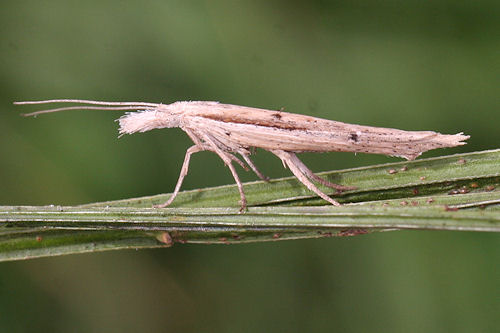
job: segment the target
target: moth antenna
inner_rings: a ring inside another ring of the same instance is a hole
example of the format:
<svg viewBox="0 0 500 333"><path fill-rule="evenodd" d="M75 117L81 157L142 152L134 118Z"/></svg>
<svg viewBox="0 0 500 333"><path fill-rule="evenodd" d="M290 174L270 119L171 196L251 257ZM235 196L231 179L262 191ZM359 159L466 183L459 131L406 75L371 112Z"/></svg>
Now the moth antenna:
<svg viewBox="0 0 500 333"><path fill-rule="evenodd" d="M42 110L30 113L21 114L26 117L31 116L36 116L40 114L79 109L80 110L105 110L118 111L143 109L146 107L150 108L154 108L160 105L156 103L134 102L111 102L87 100L69 99L54 99L52 100L32 101L28 101L14 102L15 105L25 105L57 103L74 103L96 105L103 105L101 106L92 106L86 105L76 106L72 106L57 108Z"/></svg>
<svg viewBox="0 0 500 333"><path fill-rule="evenodd" d="M72 107L65 107L52 109L42 110L30 113L26 113L22 114L21 115L25 117L36 116L40 114L56 112L70 110L109 110L113 111L128 110L137 110L145 107L141 106L132 106L114 107L82 106L74 106Z"/></svg>
<svg viewBox="0 0 500 333"><path fill-rule="evenodd" d="M61 103L73 103L88 104L99 105L118 106L122 105L123 106L127 105L129 106L133 105L136 106L149 106L154 107L158 105L158 103L136 102L117 102L97 101L91 100L69 99L53 99L51 100L29 101L24 101L16 102L12 103L17 105L38 104Z"/></svg>

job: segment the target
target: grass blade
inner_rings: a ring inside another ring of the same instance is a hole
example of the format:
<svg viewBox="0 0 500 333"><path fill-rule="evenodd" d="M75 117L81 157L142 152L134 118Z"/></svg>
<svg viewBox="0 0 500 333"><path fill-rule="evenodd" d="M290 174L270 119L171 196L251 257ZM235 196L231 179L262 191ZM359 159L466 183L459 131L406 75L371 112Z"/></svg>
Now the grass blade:
<svg viewBox="0 0 500 333"><path fill-rule="evenodd" d="M369 232L402 229L456 230L500 232L500 150L486 151L322 173L330 181L357 187L357 190L344 193L338 200L346 204L341 207L334 207L317 198L293 178L276 179L269 183L255 182L244 184L250 206L246 213L239 214L237 186L232 185L181 192L171 208L153 210L152 205L164 201L169 195L161 195L89 204L73 207L43 206L0 206L0 261L115 249L160 247L180 243L236 243L336 236L350 236ZM327 194L329 189L322 188Z"/></svg>

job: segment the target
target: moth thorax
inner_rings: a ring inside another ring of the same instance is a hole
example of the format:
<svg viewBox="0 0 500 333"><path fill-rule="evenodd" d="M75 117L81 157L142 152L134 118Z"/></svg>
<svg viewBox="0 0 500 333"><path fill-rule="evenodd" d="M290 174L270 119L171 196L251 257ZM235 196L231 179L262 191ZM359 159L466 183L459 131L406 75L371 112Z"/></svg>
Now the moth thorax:
<svg viewBox="0 0 500 333"><path fill-rule="evenodd" d="M179 126L179 115L170 113L171 112L159 111L155 109L153 110L148 110L128 113L118 119L120 125L119 134L130 134L138 132L143 132L155 129L177 127Z"/></svg>

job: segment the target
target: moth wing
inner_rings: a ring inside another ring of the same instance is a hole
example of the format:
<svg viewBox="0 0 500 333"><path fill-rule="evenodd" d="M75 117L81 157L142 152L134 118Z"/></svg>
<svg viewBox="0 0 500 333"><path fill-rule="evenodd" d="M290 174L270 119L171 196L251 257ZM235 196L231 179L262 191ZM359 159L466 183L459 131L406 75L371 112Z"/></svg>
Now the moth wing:
<svg viewBox="0 0 500 333"><path fill-rule="evenodd" d="M232 149L236 147L257 147L270 150L277 149L293 152L319 152L338 151L371 153L402 157L410 160L431 149L462 145L468 137L460 133L455 135L445 135L431 131L409 131L387 128L356 125L292 113L211 102L190 102L200 104L189 112L189 116L193 116L193 122L198 118L197 128L203 128L217 138L220 142L224 142Z"/></svg>

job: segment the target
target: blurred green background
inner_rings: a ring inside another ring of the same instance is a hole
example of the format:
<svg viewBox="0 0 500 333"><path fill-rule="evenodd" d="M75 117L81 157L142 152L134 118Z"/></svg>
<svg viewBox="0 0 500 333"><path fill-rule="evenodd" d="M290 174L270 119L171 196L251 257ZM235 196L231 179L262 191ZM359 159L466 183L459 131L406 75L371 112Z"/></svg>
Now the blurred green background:
<svg viewBox="0 0 500 333"><path fill-rule="evenodd" d="M170 192L175 184L189 139L177 128L118 138L115 120L121 113L84 111L69 112L26 119L18 115L36 108L12 106L12 101L59 98L80 98L117 101L173 102L179 100L210 100L294 112L360 124L449 133L464 132L472 136L467 146L426 153L425 157L499 147L499 60L500 2L494 1L142 1L2 1L0 5L1 52L0 129L0 205L77 204ZM371 332L495 332L500 324L499 235L483 233L405 231L341 238L229 246L219 245L177 245L170 249L113 252L70 256L0 264L0 332L44 331L59 332L163 332L312 332L316 331ZM232 183L231 175L214 154L201 152L193 157L190 171L183 188L188 189ZM305 162L315 171L338 169L398 160L382 156L336 153L302 155ZM261 150L255 161L271 178L289 175L276 158ZM255 180L255 176L241 172L243 180Z"/></svg>

